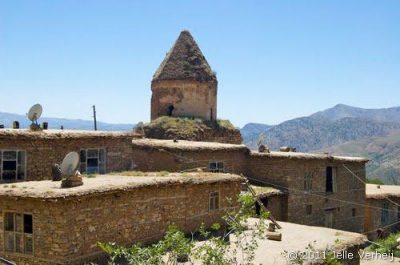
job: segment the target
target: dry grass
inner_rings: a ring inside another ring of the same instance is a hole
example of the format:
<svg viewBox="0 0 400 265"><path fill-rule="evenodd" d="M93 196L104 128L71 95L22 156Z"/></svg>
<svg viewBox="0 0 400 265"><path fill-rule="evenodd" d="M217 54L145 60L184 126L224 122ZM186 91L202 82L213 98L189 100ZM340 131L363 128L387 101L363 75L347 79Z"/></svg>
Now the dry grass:
<svg viewBox="0 0 400 265"><path fill-rule="evenodd" d="M282 192L280 190L273 187L261 186L257 186L251 185L251 186L258 196L260 194L274 193L278 193Z"/></svg>
<svg viewBox="0 0 400 265"><path fill-rule="evenodd" d="M128 137L133 137L136 135L132 132L102 131L74 130L56 130L52 129L50 130L34 131L27 129L2 129L0 132L0 139L14 138L18 137L19 138L24 137L22 138L46 139L69 138L86 138L107 137L111 137L116 138L123 137L121 138Z"/></svg>
<svg viewBox="0 0 400 265"><path fill-rule="evenodd" d="M161 139L179 139L194 140L199 141L203 139L204 135L207 135L206 131L210 134L215 133L223 133L229 131L235 131L237 130L230 121L226 120L208 121L202 119L190 117L176 117L162 116L143 126L143 129L146 137L150 138Z"/></svg>
<svg viewBox="0 0 400 265"><path fill-rule="evenodd" d="M216 173L206 172L182 172L184 173L176 172L161 171L155 172L131 171L123 171L121 172L115 172L107 173L107 175L121 176L134 177L184 177L188 178L193 177L210 177L220 175Z"/></svg>

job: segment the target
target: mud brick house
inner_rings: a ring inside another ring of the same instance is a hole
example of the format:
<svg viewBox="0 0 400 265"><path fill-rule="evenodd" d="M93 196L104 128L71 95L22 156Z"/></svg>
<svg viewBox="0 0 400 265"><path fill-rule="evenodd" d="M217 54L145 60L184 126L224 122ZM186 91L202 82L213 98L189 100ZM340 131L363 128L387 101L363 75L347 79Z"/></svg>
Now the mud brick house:
<svg viewBox="0 0 400 265"><path fill-rule="evenodd" d="M365 231L370 239L374 239L380 236L383 236L396 231L400 231L400 186L394 185L384 185L366 184L366 198L365 217L364 221Z"/></svg>
<svg viewBox="0 0 400 265"><path fill-rule="evenodd" d="M277 152L265 153L251 152L246 176L255 183L267 185L278 188L284 192L281 196L283 202L282 206L284 214L277 213L277 217L282 216L284 221L309 225L329 227L348 231L359 232L363 231L365 192L365 181L366 177L365 164L368 160L363 158L334 156L322 154L299 153L293 152Z"/></svg>
<svg viewBox="0 0 400 265"><path fill-rule="evenodd" d="M96 242L116 242L123 245L130 245L136 242L152 242L161 238L169 224L174 223L186 232L195 231L203 222L207 225L217 222L222 222L221 217L228 208L237 207L236 199L240 191L240 183L244 180L239 176L227 174L195 173L160 175L155 172L140 176L103 175L92 178L84 178L84 185L67 189L60 188L60 182L46 181L33 181L10 184L0 184L0 248L1 256L20 264L78 264L101 257L101 252Z"/></svg>
<svg viewBox="0 0 400 265"><path fill-rule="evenodd" d="M51 171L53 163L60 163L67 153L73 151L80 153L81 159L80 171L83 173L104 173L114 171L130 170L131 164L131 140L135 136L131 133L88 131L48 130L38 131L33 131L21 129L0 129L0 182L7 182L51 179Z"/></svg>
<svg viewBox="0 0 400 265"><path fill-rule="evenodd" d="M362 158L291 152L279 152L261 153L248 150L244 145L199 142L145 139L134 139L132 142L133 162L136 170L150 171L155 170L181 171L192 170L196 168L216 172L227 172L237 174L242 174L255 184L274 187L282 192L266 195L267 199L275 202L270 211L279 220L309 225L323 226L357 232L363 232L365 193L365 164L368 160Z"/></svg>

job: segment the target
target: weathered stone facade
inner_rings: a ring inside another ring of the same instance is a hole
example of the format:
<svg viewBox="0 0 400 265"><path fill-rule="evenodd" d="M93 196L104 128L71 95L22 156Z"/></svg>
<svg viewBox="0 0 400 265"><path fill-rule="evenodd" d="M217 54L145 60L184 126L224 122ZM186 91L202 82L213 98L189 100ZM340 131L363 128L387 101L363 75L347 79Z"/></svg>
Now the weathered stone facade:
<svg viewBox="0 0 400 265"><path fill-rule="evenodd" d="M151 106L151 119L153 120L161 116L188 117L195 117L207 120L216 120L217 110L217 81L207 81L203 82L188 80L153 80L151 87L152 91ZM173 106L172 112L170 111L171 106Z"/></svg>
<svg viewBox="0 0 400 265"><path fill-rule="evenodd" d="M192 117L201 118L205 120L216 120L217 114L217 80L215 75L198 46L191 35L188 31L183 31L155 73L151 85L152 94L151 103L151 121L161 116L188 117Z"/></svg>
<svg viewBox="0 0 400 265"><path fill-rule="evenodd" d="M127 133L84 131L75 131L47 130L36 132L25 130L4 129L0 131L0 150L20 150L25 151L26 161L26 175L24 180L38 180L51 179L51 172L53 163L61 163L63 159L68 152L75 151L79 153L81 149L100 148L105 150L105 172L129 170L132 165L132 151L131 142L134 135L131 133Z"/></svg>
<svg viewBox="0 0 400 265"><path fill-rule="evenodd" d="M114 242L124 245L130 245L136 242L152 242L161 238L169 224L174 223L186 232L196 231L203 222L207 226L217 222L222 222L221 217L228 208L237 207L236 198L240 191L241 177L227 174L197 174L191 173L184 176L178 174L160 177L98 176L94 178L84 178L84 186L67 189L59 189L60 182L43 181L35 182L16 183L14 187L6 186L0 183L0 244L1 256L16 262L20 265L27 264L78 264L102 256L101 250L97 246L97 242ZM4 214L7 212L31 214L33 218L33 255L14 253L5 251ZM214 210L209 208L209 197L211 192L219 192L219 208ZM234 199L229 202L227 198Z"/></svg>
<svg viewBox="0 0 400 265"><path fill-rule="evenodd" d="M177 144L172 141L146 139L142 140L133 140L133 160L137 170L156 170L183 171L198 168L209 171L210 163L217 162L223 163L223 172L242 174L255 183L279 188L287 192L281 197L272 198L275 202L281 204L278 210L276 205L272 206L279 220L309 225L325 226L355 232L363 232L365 193L365 185L362 181L366 180L365 163L368 161L362 158L357 158L290 152L275 152L267 153L251 152L243 145L216 144L208 143L179 141ZM327 190L327 168L331 168L332 180L332 190ZM307 188L305 183L308 178L309 182Z"/></svg>
<svg viewBox="0 0 400 265"><path fill-rule="evenodd" d="M133 162L136 170L149 171L156 171L165 170L173 172L176 171L187 171L200 168L208 172L209 162L224 162L224 172L228 172L232 173L241 174L246 172L246 159L249 151L245 145L238 145L215 143L200 142L182 141L174 142L170 140L140 139L136 139L132 141Z"/></svg>
<svg viewBox="0 0 400 265"><path fill-rule="evenodd" d="M380 236L387 236L390 232L400 231L400 186L392 185L383 185L367 184L366 193L366 200L364 224L365 230L370 240L375 239Z"/></svg>
<svg viewBox="0 0 400 265"><path fill-rule="evenodd" d="M295 153L287 153L275 152L271 154L252 153L249 163L249 170L246 176L260 181L265 184L274 186L287 191L287 218L285 221L308 225L325 226L348 231L359 232L363 231L364 208L365 198L365 185L362 181L366 180L365 164L366 160L354 158L347 158L318 155ZM332 191L327 191L327 175L326 171L329 166L335 171L334 176ZM309 178L309 186L306 187L306 182ZM356 178L351 172L357 175Z"/></svg>

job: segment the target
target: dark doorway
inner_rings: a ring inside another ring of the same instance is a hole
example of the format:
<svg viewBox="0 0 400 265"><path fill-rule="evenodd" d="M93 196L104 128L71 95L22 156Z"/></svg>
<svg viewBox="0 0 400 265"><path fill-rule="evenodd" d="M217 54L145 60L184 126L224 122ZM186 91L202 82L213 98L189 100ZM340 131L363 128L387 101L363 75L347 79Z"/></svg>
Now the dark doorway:
<svg viewBox="0 0 400 265"><path fill-rule="evenodd" d="M258 202L257 200L255 203L255 207L256 215L259 216L260 216L261 212L261 206ZM265 207L267 208L268 204L268 197L261 197L260 200L264 206Z"/></svg>
<svg viewBox="0 0 400 265"><path fill-rule="evenodd" d="M172 116L174 108L173 104L172 106L171 104L168 108L167 112L168 116Z"/></svg>
<svg viewBox="0 0 400 265"><path fill-rule="evenodd" d="M326 192L333 192L333 168L330 166L329 165L326 169Z"/></svg>

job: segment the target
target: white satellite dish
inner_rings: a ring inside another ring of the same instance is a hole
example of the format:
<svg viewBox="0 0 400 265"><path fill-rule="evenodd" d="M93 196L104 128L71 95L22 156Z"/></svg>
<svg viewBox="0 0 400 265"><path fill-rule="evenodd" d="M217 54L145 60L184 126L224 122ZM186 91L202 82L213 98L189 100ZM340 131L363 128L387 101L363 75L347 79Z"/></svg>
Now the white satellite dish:
<svg viewBox="0 0 400 265"><path fill-rule="evenodd" d="M65 157L60 167L61 169L61 171L64 176L71 176L75 174L79 164L79 154L76 152L69 152Z"/></svg>
<svg viewBox="0 0 400 265"><path fill-rule="evenodd" d="M40 117L42 113L43 109L41 105L39 104L34 104L30 109L27 115L28 119L32 121L32 123L36 123L37 125L37 121Z"/></svg>

